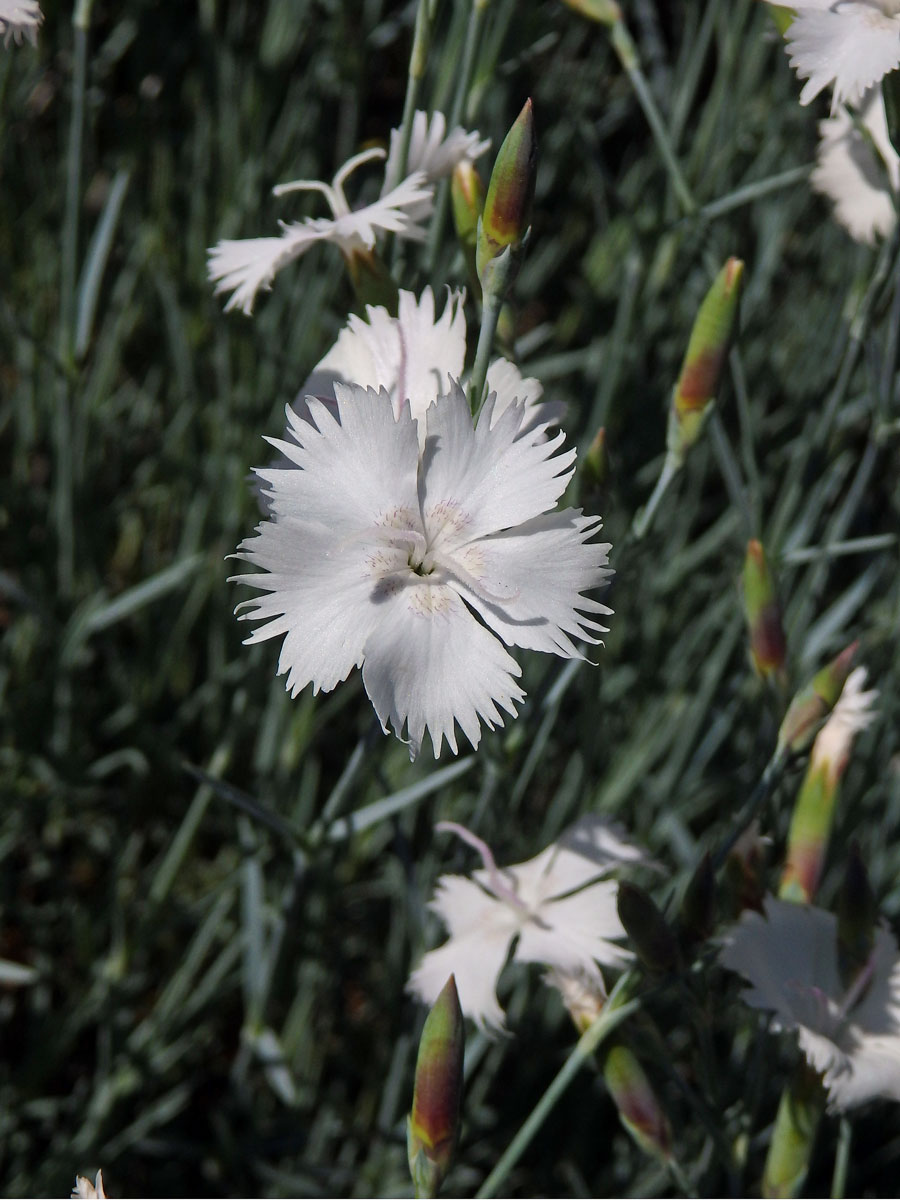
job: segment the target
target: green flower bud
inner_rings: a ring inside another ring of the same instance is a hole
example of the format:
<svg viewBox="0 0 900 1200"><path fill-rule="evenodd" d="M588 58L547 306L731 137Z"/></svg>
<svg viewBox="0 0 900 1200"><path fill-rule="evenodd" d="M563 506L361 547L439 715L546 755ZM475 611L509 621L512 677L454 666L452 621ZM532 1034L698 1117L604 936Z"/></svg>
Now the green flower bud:
<svg viewBox="0 0 900 1200"><path fill-rule="evenodd" d="M464 1028L455 981L451 975L425 1021L417 1057L413 1103L407 1126L407 1145L409 1166L417 1197L435 1197L451 1165L458 1136L463 1076Z"/></svg>
<svg viewBox="0 0 900 1200"><path fill-rule="evenodd" d="M606 487L609 476L609 457L605 427L600 427L594 437L582 463L582 478L585 486L592 489L601 490Z"/></svg>
<svg viewBox="0 0 900 1200"><path fill-rule="evenodd" d="M484 185L476 168L471 162L465 160L456 165L451 180L451 197L455 229L463 254L471 287L477 299L481 297L481 286L476 267L476 254L478 222L484 207L485 194Z"/></svg>
<svg viewBox="0 0 900 1200"><path fill-rule="evenodd" d="M484 291L502 297L511 285L518 267L518 259L529 227L536 174L536 144L532 105L529 99L505 138L494 165L478 230L476 261L477 269Z"/></svg>
<svg viewBox="0 0 900 1200"><path fill-rule="evenodd" d="M768 1198L783 1198L794 1197L800 1192L807 1174L817 1128L824 1109L824 1091L818 1074L803 1061L782 1094L769 1146L762 1183L762 1195Z"/></svg>
<svg viewBox="0 0 900 1200"><path fill-rule="evenodd" d="M667 438L667 450L675 465L681 466L690 447L698 438L715 399L723 366L734 334L744 265L742 261L733 257L728 259L711 286L697 313L670 408Z"/></svg>
<svg viewBox="0 0 900 1200"><path fill-rule="evenodd" d="M362 312L367 305L384 307L391 315L397 316L399 301L398 286L386 265L374 251L361 247L344 254L345 263Z"/></svg>
<svg viewBox="0 0 900 1200"><path fill-rule="evenodd" d="M780 609L763 547L759 540L753 539L748 544L743 573L743 586L745 610L749 633L751 656L757 673L763 678L781 670L785 662L786 648Z"/></svg>
<svg viewBox="0 0 900 1200"><path fill-rule="evenodd" d="M623 1045L615 1045L606 1052L603 1067L604 1081L617 1108L623 1125L641 1149L647 1153L664 1161L671 1159L672 1132L668 1117L662 1108L644 1071L633 1053Z"/></svg>
<svg viewBox="0 0 900 1200"><path fill-rule="evenodd" d="M662 973L674 970L678 961L678 951L676 939L666 920L648 893L639 887L627 882L620 882L617 897L618 915L641 961L652 971Z"/></svg>

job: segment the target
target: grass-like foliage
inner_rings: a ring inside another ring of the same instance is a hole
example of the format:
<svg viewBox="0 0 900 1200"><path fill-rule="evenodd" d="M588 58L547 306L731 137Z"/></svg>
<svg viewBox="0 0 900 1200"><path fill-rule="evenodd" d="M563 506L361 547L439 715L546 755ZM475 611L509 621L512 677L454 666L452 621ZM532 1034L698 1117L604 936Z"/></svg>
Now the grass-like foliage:
<svg viewBox="0 0 900 1200"><path fill-rule="evenodd" d="M473 830L503 865L528 861L587 813L614 819L654 862L621 873L653 898L670 925L706 851L716 869L712 933L654 969L631 968L626 1016L597 1047L576 1052L576 1026L536 966L508 965L498 987L510 1035L496 1039L468 1024L461 1134L445 1190L451 1195L758 1195L780 1097L798 1074L798 1038L743 1001L740 980L717 961L716 940L739 914L734 867L720 861L754 794L764 846L749 889L778 891L804 755L763 779L789 699L852 640L880 698L844 774L815 903L834 912L854 841L883 920L900 920L898 621L900 252L896 232L872 247L853 242L808 183L826 96L804 109L769 7L754 0L635 0L622 6L632 46L558 0L445 0L438 4L416 102L492 139L483 175L527 97L532 97L538 154L530 237L500 330L523 371L568 408L562 424L581 461L602 426L608 456L604 479L578 469L565 501L603 516L615 577L600 597L615 611L593 664L521 651L526 700L517 719L437 762L381 734L357 672L328 694L286 694L274 640L245 648L227 558L261 519L250 471L273 457L262 435L283 436L284 410L358 304L335 245L315 245L258 296L253 316L225 311L207 277L207 249L222 239L277 234L277 221L325 215L320 196L270 194L279 181L323 178L401 124L417 5L381 0L98 0L73 6L47 1L37 44L0 46L0 1172L5 1196L60 1195L101 1166L110 1195L411 1195L405 1130L424 1009L405 990L410 973L445 932L426 907L439 876L480 866L472 847L433 829L443 819ZM668 407L699 305L729 256L745 262L739 323L712 414L639 539L632 530L664 462ZM805 1187L812 1194L893 1195L900 1163L896 1102L880 1100L818 1118ZM465 288L470 369L481 318L442 186L427 241L388 240L384 254L402 288ZM781 679L762 680L752 666L740 579L750 539L763 543L779 596L788 651ZM671 1126L672 1167L627 1135L614 1102L612 1042L637 1058ZM375 172L361 167L353 195L373 200Z"/></svg>

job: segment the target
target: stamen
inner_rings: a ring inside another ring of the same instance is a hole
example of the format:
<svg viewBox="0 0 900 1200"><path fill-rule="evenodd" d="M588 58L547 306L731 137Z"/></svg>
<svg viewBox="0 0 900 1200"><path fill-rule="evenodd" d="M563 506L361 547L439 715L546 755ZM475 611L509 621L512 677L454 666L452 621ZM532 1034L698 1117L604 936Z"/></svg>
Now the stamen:
<svg viewBox="0 0 900 1200"><path fill-rule="evenodd" d="M450 821L440 821L435 826L436 832L447 832L454 833L479 853L483 864L490 877L489 889L494 895L525 915L531 916L527 907L518 896L502 879L490 847L484 841L461 824Z"/></svg>

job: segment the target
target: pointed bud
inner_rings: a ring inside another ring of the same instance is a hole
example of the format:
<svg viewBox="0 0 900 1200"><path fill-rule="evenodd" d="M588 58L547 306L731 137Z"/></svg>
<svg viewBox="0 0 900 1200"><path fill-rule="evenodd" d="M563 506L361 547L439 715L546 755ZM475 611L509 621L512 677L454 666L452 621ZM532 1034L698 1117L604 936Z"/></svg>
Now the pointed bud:
<svg viewBox="0 0 900 1200"><path fill-rule="evenodd" d="M837 933L838 951L838 967L841 980L845 988L850 989L869 967L875 944L875 936L878 913L875 900L857 842L851 841L844 880L839 896Z"/></svg>
<svg viewBox="0 0 900 1200"><path fill-rule="evenodd" d="M866 679L866 670L860 666L849 675L831 712L815 738L805 776L795 807L788 836L787 859L779 894L784 898L806 903L811 902L822 874L834 813L839 795L841 779L849 761L851 747L857 733L871 723L875 715L871 710L878 692L862 690Z"/></svg>
<svg viewBox="0 0 900 1200"><path fill-rule="evenodd" d="M615 1045L606 1054L603 1067L604 1081L618 1110L622 1123L641 1149L647 1153L664 1161L671 1159L672 1132L670 1124L641 1065L631 1051L623 1045Z"/></svg>
<svg viewBox="0 0 900 1200"><path fill-rule="evenodd" d="M484 210L485 194L484 184L474 164L468 160L463 160L455 167L451 180L451 195L454 220L456 231L461 244L474 253L476 244L478 220Z"/></svg>
<svg viewBox="0 0 900 1200"><path fill-rule="evenodd" d="M743 587L745 611L749 632L751 656L757 673L763 678L782 669L786 655L786 643L782 625L781 612L763 547L759 540L753 539L748 544L743 573Z"/></svg>
<svg viewBox="0 0 900 1200"><path fill-rule="evenodd" d="M819 1076L806 1062L801 1060L790 1083L785 1088L782 1094L769 1146L762 1183L762 1195L768 1198L785 1198L797 1196L806 1178L816 1133L824 1108L824 1091Z"/></svg>
<svg viewBox="0 0 900 1200"><path fill-rule="evenodd" d="M615 0L564 0L568 5L581 15L589 19L605 25L610 26L622 20L621 10Z"/></svg>
<svg viewBox="0 0 900 1200"><path fill-rule="evenodd" d="M710 855L707 851L700 862L687 886L682 901L679 916L680 926L684 942L689 945L705 941L712 931L715 921L716 889L715 878Z"/></svg>
<svg viewBox="0 0 900 1200"><path fill-rule="evenodd" d="M435 1197L451 1165L459 1130L459 1117L463 1078L464 1027L455 981L451 975L425 1021L418 1052L413 1103L407 1126L408 1161L417 1197Z"/></svg>
<svg viewBox="0 0 900 1200"><path fill-rule="evenodd" d="M858 643L854 642L825 667L793 698L779 730L775 757L783 761L791 755L801 753L809 747L817 731L837 701L851 668Z"/></svg>
<svg viewBox="0 0 900 1200"><path fill-rule="evenodd" d="M673 970L677 966L678 952L676 939L666 920L650 896L638 886L625 882L619 882L617 901L618 915L641 961L652 971L662 973Z"/></svg>
<svg viewBox="0 0 900 1200"><path fill-rule="evenodd" d="M532 104L529 98L502 144L493 168L478 232L476 260L478 274L484 291L501 299L514 280L525 238L529 228L536 173L536 144Z"/></svg>
<svg viewBox="0 0 900 1200"><path fill-rule="evenodd" d="M735 330L744 265L741 260L733 257L728 259L711 286L697 313L670 408L667 438L667 450L675 465L681 466L690 447L698 438L715 400L723 367Z"/></svg>

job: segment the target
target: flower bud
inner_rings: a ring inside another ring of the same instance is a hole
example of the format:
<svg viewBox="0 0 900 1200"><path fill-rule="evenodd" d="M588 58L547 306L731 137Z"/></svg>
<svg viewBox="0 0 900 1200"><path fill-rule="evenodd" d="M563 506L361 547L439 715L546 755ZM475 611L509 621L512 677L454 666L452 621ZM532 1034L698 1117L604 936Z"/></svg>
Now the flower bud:
<svg viewBox="0 0 900 1200"><path fill-rule="evenodd" d="M674 969L679 958L676 939L666 920L650 896L638 886L625 882L619 882L617 901L618 915L640 959L651 971L663 973Z"/></svg>
<svg viewBox="0 0 900 1200"><path fill-rule="evenodd" d="M793 698L779 730L775 757L783 761L792 754L801 753L808 748L821 724L835 705L850 671L858 643L854 642L825 667Z"/></svg>
<svg viewBox="0 0 900 1200"><path fill-rule="evenodd" d="M619 1043L607 1051L603 1067L604 1081L617 1108L623 1125L641 1149L653 1156L666 1161L670 1160L672 1136L670 1124L641 1065L631 1051Z"/></svg>
<svg viewBox="0 0 900 1200"><path fill-rule="evenodd" d="M877 918L877 908L864 863L857 842L851 841L843 884L838 898L837 951L839 975L845 988L850 989L869 966L874 947Z"/></svg>
<svg viewBox="0 0 900 1200"><path fill-rule="evenodd" d="M847 679L829 716L815 738L805 776L793 813L788 837L787 858L779 893L782 898L807 903L812 902L822 873L841 779L849 760L851 746L856 734L870 723L874 716L870 709L877 692L862 692L866 676L865 668L857 668Z"/></svg>
<svg viewBox="0 0 900 1200"><path fill-rule="evenodd" d="M785 34L795 18L796 14L792 8L780 5L770 4L768 10L779 33L783 35Z"/></svg>
<svg viewBox="0 0 900 1200"><path fill-rule="evenodd" d="M722 370L735 328L744 263L733 257L728 259L708 291L697 313L670 408L667 438L667 450L675 465L681 466L690 447L698 438L715 399Z"/></svg>
<svg viewBox="0 0 900 1200"><path fill-rule="evenodd" d="M476 168L470 160L463 160L455 167L451 180L451 198L455 229L462 250L471 287L477 299L481 297L481 286L476 267L476 253L478 222L483 211L485 195L484 185Z"/></svg>
<svg viewBox="0 0 900 1200"><path fill-rule="evenodd" d="M782 624L780 609L763 547L759 540L753 539L748 544L743 573L743 587L745 611L749 634L751 656L757 673L763 678L782 669L786 655L786 644Z"/></svg>
<svg viewBox="0 0 900 1200"><path fill-rule="evenodd" d="M554 967L549 969L545 976L545 982L558 990L578 1032L582 1035L593 1024L603 1010L607 997L599 971L592 975L583 968L568 970Z"/></svg>
<svg viewBox="0 0 900 1200"><path fill-rule="evenodd" d="M420 1041L416 1067L413 1103L407 1126L407 1145L409 1166L417 1198L436 1196L450 1167L458 1135L463 1076L464 1029L455 980L451 975L426 1018Z"/></svg>
<svg viewBox="0 0 900 1200"><path fill-rule="evenodd" d="M762 1182L762 1196L769 1198L785 1198L797 1196L805 1181L817 1129L824 1107L824 1093L819 1076L804 1060L796 1068L793 1078L783 1091L771 1137Z"/></svg>
<svg viewBox="0 0 900 1200"><path fill-rule="evenodd" d="M478 230L476 261L477 269L484 291L502 297L511 285L518 266L518 260L529 226L536 173L536 147L532 103L529 99L502 143L493 169Z"/></svg>

